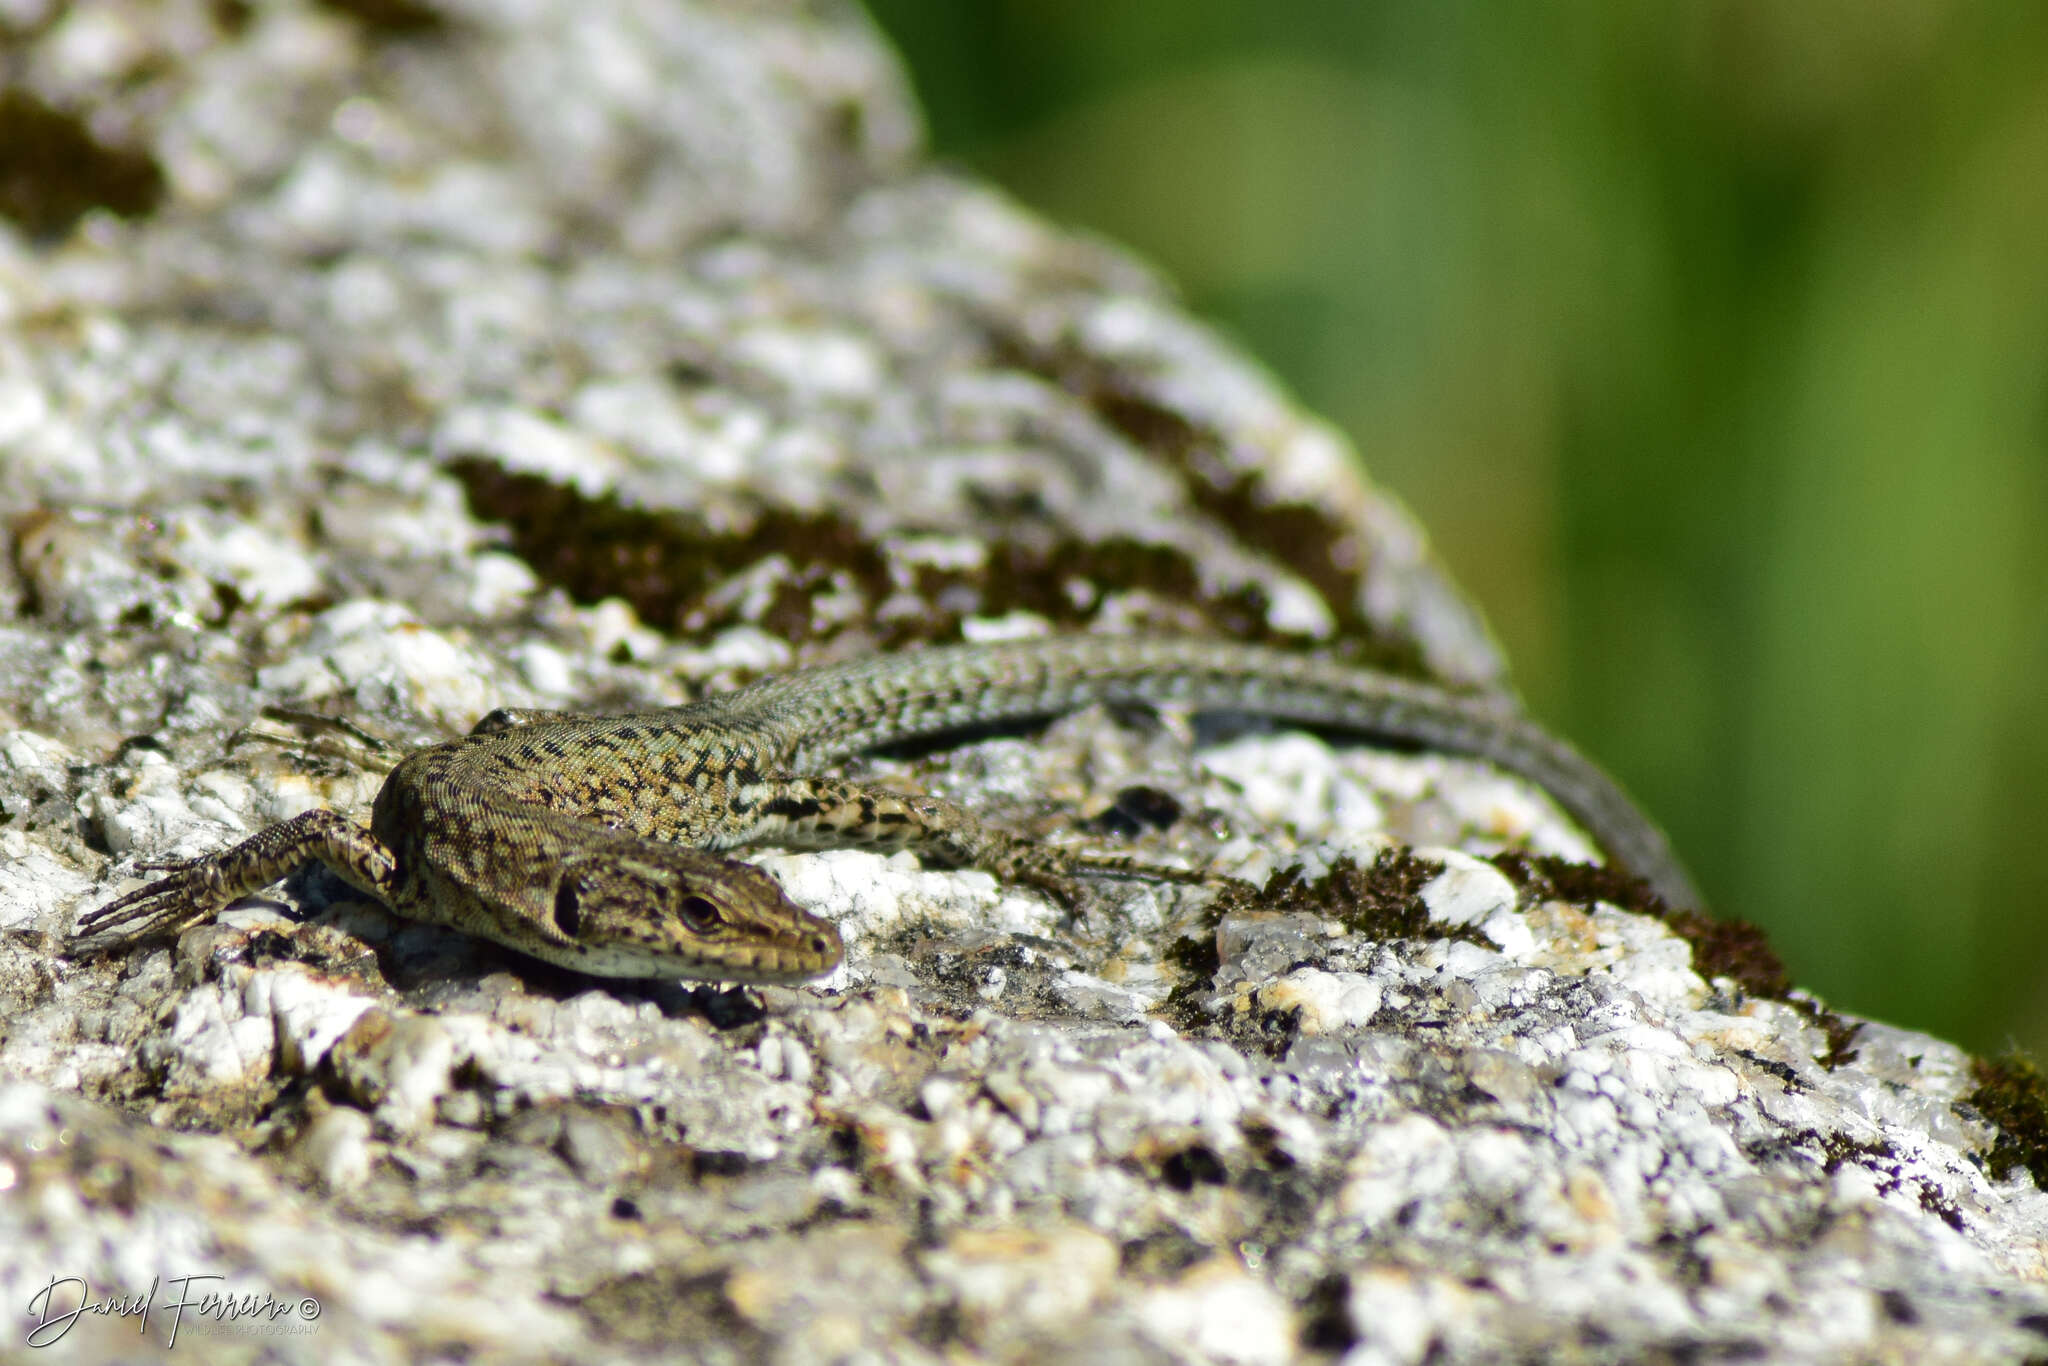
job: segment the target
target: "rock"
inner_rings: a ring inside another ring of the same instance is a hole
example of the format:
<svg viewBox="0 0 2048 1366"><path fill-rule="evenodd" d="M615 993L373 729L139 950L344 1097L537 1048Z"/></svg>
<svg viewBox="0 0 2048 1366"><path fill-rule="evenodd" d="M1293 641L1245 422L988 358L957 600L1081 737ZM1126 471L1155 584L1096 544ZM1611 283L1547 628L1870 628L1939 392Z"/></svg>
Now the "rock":
<svg viewBox="0 0 2048 1366"><path fill-rule="evenodd" d="M1929 1038L1844 1019L1790 988L1751 932L1648 905L1536 791L1479 763L1090 709L1039 731L863 761L873 778L944 794L1028 834L1106 842L1237 872L1263 889L1226 907L1203 889L1109 883L1079 920L1027 889L858 851L757 856L799 902L842 922L849 961L819 984L749 993L581 978L386 912L314 869L178 939L94 960L66 956L71 921L132 883L138 859L193 854L317 804L363 816L394 756L504 707L662 705L800 662L1054 630L1198 631L1270 637L1472 687L1502 687L1502 662L1403 512L1365 481L1345 444L1176 305L1145 266L923 161L917 111L869 23L851 7L706 0L217 7L111 3L51 13L17 38L0 115L0 1221L0 1291L27 1342L109 1357L176 1332L295 1359L1407 1361L1698 1356L1993 1360L2048 1351L2041 1085Z"/></svg>

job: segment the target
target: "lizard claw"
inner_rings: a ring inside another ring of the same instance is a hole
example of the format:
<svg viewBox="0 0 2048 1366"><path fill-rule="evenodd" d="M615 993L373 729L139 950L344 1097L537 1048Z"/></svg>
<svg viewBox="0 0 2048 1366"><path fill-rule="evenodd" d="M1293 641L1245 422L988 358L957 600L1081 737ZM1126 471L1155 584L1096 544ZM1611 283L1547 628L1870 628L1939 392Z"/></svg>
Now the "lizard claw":
<svg viewBox="0 0 2048 1366"><path fill-rule="evenodd" d="M221 905L220 875L212 857L192 859L162 859L142 861L133 866L139 871L167 871L169 876L157 879L83 915L76 923L70 936L75 941L106 935L125 940L166 933L203 918Z"/></svg>

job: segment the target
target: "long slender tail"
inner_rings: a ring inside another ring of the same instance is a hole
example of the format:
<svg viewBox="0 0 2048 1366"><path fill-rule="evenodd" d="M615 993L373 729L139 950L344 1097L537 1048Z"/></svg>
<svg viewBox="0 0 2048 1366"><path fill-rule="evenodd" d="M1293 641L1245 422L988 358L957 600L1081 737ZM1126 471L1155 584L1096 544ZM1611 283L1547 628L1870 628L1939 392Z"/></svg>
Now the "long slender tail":
<svg viewBox="0 0 2048 1366"><path fill-rule="evenodd" d="M985 645L938 647L810 670L761 684L725 701L748 704L804 739L794 759L800 771L879 746L960 729L1063 713L1092 703L1130 701L1242 712L1313 727L1415 744L1485 759L1543 786L1616 860L1674 906L1699 908L1702 899L1662 832L1596 764L1496 699L1465 695L1389 674L1254 645L1200 638L1090 636L1044 638Z"/></svg>

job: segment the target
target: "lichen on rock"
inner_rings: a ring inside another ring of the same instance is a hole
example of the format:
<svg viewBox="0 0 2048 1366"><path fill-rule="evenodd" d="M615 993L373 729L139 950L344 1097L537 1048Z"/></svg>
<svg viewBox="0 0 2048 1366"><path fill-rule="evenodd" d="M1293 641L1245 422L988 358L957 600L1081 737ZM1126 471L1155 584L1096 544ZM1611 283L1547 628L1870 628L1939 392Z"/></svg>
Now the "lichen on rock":
<svg viewBox="0 0 2048 1366"><path fill-rule="evenodd" d="M112 1L22 21L0 103L0 1301L96 1356L132 1350L136 1320L68 1310L160 1288L147 1332L162 1342L178 1285L270 1298L260 1320L183 1319L285 1359L1389 1361L1746 1356L1961 1360L2024 1358L2048 1343L2038 1076L1831 1011L1796 990L1752 931L1661 906L1611 872L1541 792L1478 763L1096 708L1037 729L862 760L868 777L947 796L1035 838L1113 844L1233 872L1252 894L1109 882L1080 917L991 877L856 851L757 854L795 899L843 924L849 961L821 983L748 992L587 979L391 914L313 869L176 938L96 960L67 955L64 932L155 857L195 854L317 804L364 814L392 757L508 705L610 709L671 703L799 663L1036 631L1193 631L1270 640L1471 688L1502 688L1502 661L1414 527L1336 436L1178 306L1146 266L923 160L917 111L873 27L850 6L723 2L158 5Z"/></svg>

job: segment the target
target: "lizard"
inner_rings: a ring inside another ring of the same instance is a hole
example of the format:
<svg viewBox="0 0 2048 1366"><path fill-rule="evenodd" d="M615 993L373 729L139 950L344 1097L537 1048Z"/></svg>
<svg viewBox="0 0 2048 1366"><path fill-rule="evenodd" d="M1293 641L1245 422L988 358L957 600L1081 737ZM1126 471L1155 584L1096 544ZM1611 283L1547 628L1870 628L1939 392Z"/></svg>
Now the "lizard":
<svg viewBox="0 0 2048 1366"><path fill-rule="evenodd" d="M405 918L453 927L549 962L596 976L791 983L829 973L843 957L837 926L794 905L765 871L725 854L743 846L910 848L930 863L981 868L1075 906L1084 875L1216 882L1217 876L1037 843L993 828L949 801L821 775L816 771L864 751L996 725L1051 718L1093 703L1164 705L1247 715L1479 757L1540 785L1620 863L1672 906L1699 907L1701 898L1663 834L1594 763L1529 720L1506 697L1458 692L1398 675L1271 647L1204 638L1080 634L916 649L805 669L668 709L605 715L499 708L466 736L412 752L387 774L366 828L329 809L311 809L206 857L138 865L166 875L83 916L73 935L123 940L183 928L316 860Z"/></svg>

